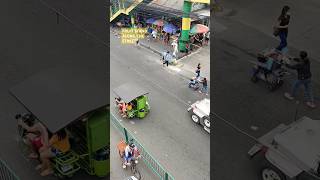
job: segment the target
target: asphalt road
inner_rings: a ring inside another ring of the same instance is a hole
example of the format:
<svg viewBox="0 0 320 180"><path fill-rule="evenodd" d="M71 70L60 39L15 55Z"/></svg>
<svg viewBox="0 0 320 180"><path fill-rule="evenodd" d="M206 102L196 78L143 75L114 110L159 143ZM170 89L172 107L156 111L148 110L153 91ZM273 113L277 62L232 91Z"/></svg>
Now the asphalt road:
<svg viewBox="0 0 320 180"><path fill-rule="evenodd" d="M222 30L215 34L212 51L213 57L213 80L215 88L213 96L214 100L213 111L221 116L226 120L245 132L257 138L263 135L281 123L290 123L294 121L294 116L297 105L293 102L285 99L283 95L286 91L290 90L292 81L295 77L295 73L291 74L285 81L285 84L274 92L269 92L266 88L264 83L260 82L253 84L250 80L250 74L252 66L251 61L255 61L255 54L265 48L271 47L275 47L279 42L271 36L259 31L251 26L248 26L236 20L231 17L219 17L214 19L217 23L217 29ZM214 121L214 134L212 140L212 166L213 178L217 180L237 180L241 179L250 180L255 180L259 179L259 169L261 166L261 159L251 160L247 159L247 152L254 143L249 137L237 131L229 126L221 120L218 119ZM320 119L320 107L312 110L304 106L302 90L298 98L301 102L298 108L298 117L307 116L314 119ZM318 69L320 64L316 61L312 60L313 82L313 88L316 101L319 107L319 92L320 85ZM290 53L295 56L298 51L294 47L289 46ZM255 125L258 129L252 128L250 128Z"/></svg>
<svg viewBox="0 0 320 180"><path fill-rule="evenodd" d="M26 111L8 92L9 88L22 81L27 77L38 72L57 65L66 64L78 65L86 67L103 80L106 80L107 56L106 47L102 45L61 18L59 24L56 23L56 15L45 7L40 5L39 1L33 0L19 1L21 0L5 0L0 2L0 20L2 23L0 31L0 82L1 86L0 91L0 120L1 124L0 129L0 157L7 162L10 166L22 180L34 180L43 179L34 169L36 162L30 162L22 156L17 143L17 139L16 122L13 117L17 113ZM96 8L100 13L101 7L101 1L91 1L90 8ZM95 179L83 173L76 174L75 179ZM87 13L84 22L92 19L96 19L96 15ZM96 27L100 29L104 27L104 22L93 21ZM79 22L82 15L73 11L72 17L79 17L74 21ZM78 3L73 4L72 9L83 8L79 0ZM51 176L45 179L56 179ZM106 33L104 37L108 37ZM92 25L87 25L87 28ZM93 33L98 33L93 30ZM96 36L103 36L101 34Z"/></svg>
<svg viewBox="0 0 320 180"><path fill-rule="evenodd" d="M129 82L133 82L150 92L148 96L151 109L150 113L143 120L135 119L131 121L127 120L121 121L139 140L164 167L177 179L191 180L196 179L208 180L210 172L210 135L199 126L194 125L187 112L188 103L204 98L205 96L191 90L187 87L188 80L174 72L167 69L160 64L160 57L152 53L145 49L136 47L131 45L121 45L120 40L110 33L110 62L111 72L110 97L112 101L115 96L111 90L122 84ZM117 110L115 107L111 110L117 114Z"/></svg>

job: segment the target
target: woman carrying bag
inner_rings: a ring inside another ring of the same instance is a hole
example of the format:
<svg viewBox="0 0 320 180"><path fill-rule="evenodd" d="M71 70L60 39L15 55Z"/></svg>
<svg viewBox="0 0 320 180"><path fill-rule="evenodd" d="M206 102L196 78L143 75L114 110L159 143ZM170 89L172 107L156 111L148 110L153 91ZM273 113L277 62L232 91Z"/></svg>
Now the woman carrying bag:
<svg viewBox="0 0 320 180"><path fill-rule="evenodd" d="M274 33L272 33L276 36L279 36L280 40L281 41L279 46L276 48L278 51L282 51L283 49L283 48L287 47L287 41L288 31L288 27L290 20L290 12L289 14L290 7L288 6L284 6L282 10L281 14L278 19L277 25L274 26Z"/></svg>

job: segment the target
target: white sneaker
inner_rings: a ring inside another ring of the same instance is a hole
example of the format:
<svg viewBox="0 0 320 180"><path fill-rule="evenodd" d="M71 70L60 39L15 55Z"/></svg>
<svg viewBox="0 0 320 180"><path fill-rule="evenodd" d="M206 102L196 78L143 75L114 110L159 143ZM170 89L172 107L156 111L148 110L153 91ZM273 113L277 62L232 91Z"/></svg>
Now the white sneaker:
<svg viewBox="0 0 320 180"><path fill-rule="evenodd" d="M294 97L289 93L285 93L284 95L287 99L291 100L294 100Z"/></svg>
<svg viewBox="0 0 320 180"><path fill-rule="evenodd" d="M310 102L306 102L306 105L311 108L315 108L316 106L314 103Z"/></svg>

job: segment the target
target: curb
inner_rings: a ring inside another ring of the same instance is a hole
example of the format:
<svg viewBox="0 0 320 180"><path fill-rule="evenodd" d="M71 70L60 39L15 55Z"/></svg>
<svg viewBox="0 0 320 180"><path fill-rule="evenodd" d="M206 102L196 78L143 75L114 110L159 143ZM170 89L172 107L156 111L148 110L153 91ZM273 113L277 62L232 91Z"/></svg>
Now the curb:
<svg viewBox="0 0 320 180"><path fill-rule="evenodd" d="M179 64L179 61L191 56L195 54L199 53L201 48L187 55L181 57L177 59L176 60L177 63L172 65L177 66L180 64L180 67L184 66L183 65L182 63L182 66L180 62ZM155 53L161 56L162 54L162 52L160 52L157 50L153 48L152 47L140 42L139 43L140 45L145 48L150 50Z"/></svg>
<svg viewBox="0 0 320 180"><path fill-rule="evenodd" d="M180 58L176 60L177 63L176 64L172 64L172 65L180 68L183 67L184 64L180 62L180 60L184 60L183 59L188 57L201 51L200 50L199 48L198 50L197 50L194 52ZM155 49L143 43L139 42L139 46L140 45L145 48L150 50L155 53L160 55L161 57L162 53ZM186 79L190 79L191 78L186 75L181 73L177 73L180 74L178 75ZM210 83L210 78L208 81L209 85ZM210 93L209 94L210 96Z"/></svg>
<svg viewBox="0 0 320 180"><path fill-rule="evenodd" d="M150 46L146 45L143 43L139 42L139 44L145 48L150 50L157 54L159 54L161 56L162 53L155 49Z"/></svg>

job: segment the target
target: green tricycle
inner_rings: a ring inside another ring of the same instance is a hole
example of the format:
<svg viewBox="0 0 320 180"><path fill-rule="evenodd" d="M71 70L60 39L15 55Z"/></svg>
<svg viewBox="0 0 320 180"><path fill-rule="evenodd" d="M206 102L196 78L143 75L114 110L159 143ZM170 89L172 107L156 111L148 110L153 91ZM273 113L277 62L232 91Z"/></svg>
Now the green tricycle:
<svg viewBox="0 0 320 180"><path fill-rule="evenodd" d="M63 66L50 69L32 76L14 87L9 92L24 106L27 112L23 114L17 114L15 118L19 120L18 130L20 147L24 155L28 154L32 151L36 155L40 155L39 149L44 146L41 143L41 138L44 139L42 134L55 134L62 130L66 132L70 147L66 152L58 152L49 162L54 174L59 178L72 177L77 171L82 170L86 171L90 176L106 177L110 172L110 149L109 126L109 105L106 104L108 97L102 82L97 81L97 78L91 77L91 74L84 69L74 67ZM36 138L40 139L40 143L33 143Z"/></svg>
<svg viewBox="0 0 320 180"><path fill-rule="evenodd" d="M147 96L148 92L134 83L126 83L114 89L113 91L117 97L115 99L115 103L116 105L119 109L120 114L124 117L129 118L134 118L136 117L141 119L145 117L150 111L150 106L148 102L148 98Z"/></svg>

